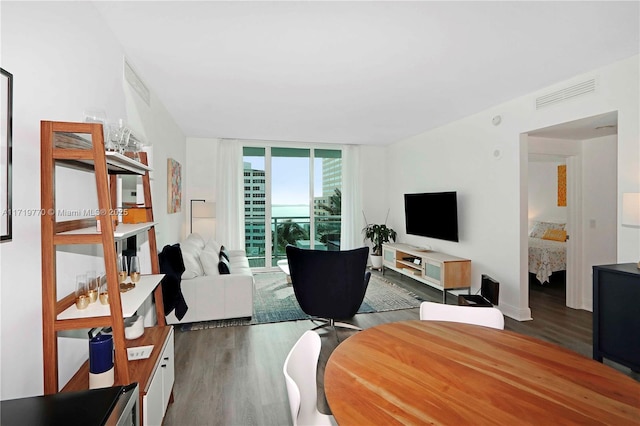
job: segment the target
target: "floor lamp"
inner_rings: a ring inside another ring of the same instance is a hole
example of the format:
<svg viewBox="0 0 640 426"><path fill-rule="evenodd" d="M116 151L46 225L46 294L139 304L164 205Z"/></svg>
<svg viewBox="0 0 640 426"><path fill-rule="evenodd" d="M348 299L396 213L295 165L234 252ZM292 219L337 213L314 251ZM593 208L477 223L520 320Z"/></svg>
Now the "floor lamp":
<svg viewBox="0 0 640 426"><path fill-rule="evenodd" d="M204 199L190 199L190 233L193 233L193 218L215 218L215 203L211 202L208 202ZM197 204L194 208L194 201L202 204Z"/></svg>

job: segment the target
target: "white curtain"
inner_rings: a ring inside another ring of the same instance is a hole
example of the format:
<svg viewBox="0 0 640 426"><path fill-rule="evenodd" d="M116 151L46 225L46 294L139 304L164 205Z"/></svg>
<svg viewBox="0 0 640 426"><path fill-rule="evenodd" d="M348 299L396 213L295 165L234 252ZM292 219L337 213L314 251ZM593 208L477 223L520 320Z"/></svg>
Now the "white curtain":
<svg viewBox="0 0 640 426"><path fill-rule="evenodd" d="M362 185L360 167L360 147L355 145L346 145L342 147L342 177L341 234L341 250L347 250L363 246L363 240L361 234L361 230L365 226L362 216L362 195L361 191Z"/></svg>
<svg viewBox="0 0 640 426"><path fill-rule="evenodd" d="M232 250L244 249L244 196L242 152L242 144L236 140L220 140L218 148L217 181L216 190L216 241Z"/></svg>

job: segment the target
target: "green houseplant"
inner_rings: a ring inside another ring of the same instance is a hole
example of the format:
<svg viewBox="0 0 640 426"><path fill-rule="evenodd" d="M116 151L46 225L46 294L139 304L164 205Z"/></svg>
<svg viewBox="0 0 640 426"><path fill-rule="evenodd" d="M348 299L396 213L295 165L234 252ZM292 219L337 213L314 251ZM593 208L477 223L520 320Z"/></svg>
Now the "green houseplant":
<svg viewBox="0 0 640 426"><path fill-rule="evenodd" d="M395 241L397 234L393 229L386 226L386 224L367 224L362 231L366 240L370 240L372 244L371 260L373 268L380 268L382 265L382 244L388 242L391 240Z"/></svg>

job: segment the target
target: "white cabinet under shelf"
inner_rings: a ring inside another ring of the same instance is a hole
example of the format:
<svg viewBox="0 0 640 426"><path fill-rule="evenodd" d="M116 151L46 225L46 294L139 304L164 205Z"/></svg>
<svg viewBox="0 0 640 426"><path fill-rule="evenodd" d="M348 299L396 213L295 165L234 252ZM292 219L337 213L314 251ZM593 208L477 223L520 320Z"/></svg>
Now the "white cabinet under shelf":
<svg viewBox="0 0 640 426"><path fill-rule="evenodd" d="M149 385L143 397L143 403L142 407L143 413L143 424L146 426L156 426L161 424L169 402L174 382L174 333L172 328L167 338L159 359L159 363L149 383Z"/></svg>
<svg viewBox="0 0 640 426"><path fill-rule="evenodd" d="M391 244L383 244L383 269L388 268L438 289L443 292L443 303L446 303L446 291L460 289L470 289L471 283L471 261L469 260L434 251L421 249L404 244L395 243Z"/></svg>

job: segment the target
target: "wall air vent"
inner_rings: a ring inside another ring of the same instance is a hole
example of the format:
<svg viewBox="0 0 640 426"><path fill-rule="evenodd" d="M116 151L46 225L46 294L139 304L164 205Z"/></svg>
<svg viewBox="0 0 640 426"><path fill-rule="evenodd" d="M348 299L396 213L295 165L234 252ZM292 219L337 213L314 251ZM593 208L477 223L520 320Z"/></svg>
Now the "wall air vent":
<svg viewBox="0 0 640 426"><path fill-rule="evenodd" d="M146 104L150 106L150 91L146 85L134 70L132 66L128 62L125 57L124 62L124 76L125 80L129 83L138 95L144 100Z"/></svg>
<svg viewBox="0 0 640 426"><path fill-rule="evenodd" d="M596 79L593 78L588 80L565 88L536 98L536 109L540 109L575 97L590 93L596 91Z"/></svg>

